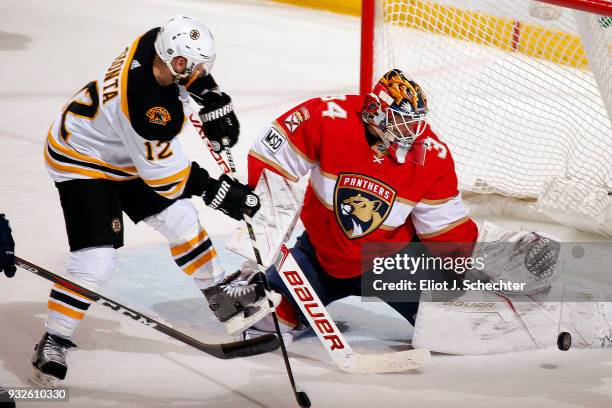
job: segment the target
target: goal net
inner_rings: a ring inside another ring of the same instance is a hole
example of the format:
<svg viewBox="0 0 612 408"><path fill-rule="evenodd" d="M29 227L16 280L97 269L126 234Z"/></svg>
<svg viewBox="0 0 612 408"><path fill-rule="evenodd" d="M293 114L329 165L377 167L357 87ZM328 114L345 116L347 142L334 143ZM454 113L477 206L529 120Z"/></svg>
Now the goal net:
<svg viewBox="0 0 612 408"><path fill-rule="evenodd" d="M612 16L612 3L602 0L565 0L552 2L569 4L574 9L528 0L375 0L372 37L361 35L365 40L373 43L372 63L362 54L362 82L366 71L366 89L373 83L367 79L367 69L372 69L374 81L390 68L400 68L422 86L428 98L430 109L430 123L439 136L449 145L455 161L460 187L465 196L495 211L501 208L514 208L520 217L526 211L538 218L553 219L580 229L594 231L612 237L612 46ZM600 13L580 11L586 3ZM367 27L368 11L364 1L364 19Z"/></svg>

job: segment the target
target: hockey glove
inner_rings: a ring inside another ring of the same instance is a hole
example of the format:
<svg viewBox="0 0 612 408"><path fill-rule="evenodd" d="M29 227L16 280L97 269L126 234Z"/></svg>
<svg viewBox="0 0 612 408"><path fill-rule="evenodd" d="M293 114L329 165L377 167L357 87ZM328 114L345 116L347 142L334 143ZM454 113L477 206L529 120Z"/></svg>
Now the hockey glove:
<svg viewBox="0 0 612 408"><path fill-rule="evenodd" d="M4 271L5 275L10 278L14 276L16 271L14 251L15 245L12 235L12 232L9 223L4 214L0 214L0 271Z"/></svg>
<svg viewBox="0 0 612 408"><path fill-rule="evenodd" d="M202 107L199 114L203 127L205 135L211 142L216 151L222 151L221 146L223 146L223 138L229 139L229 147L233 146L237 143L240 130L239 122L234 112L233 105L230 97L225 93L221 92L209 91L195 99Z"/></svg>
<svg viewBox="0 0 612 408"><path fill-rule="evenodd" d="M213 209L217 209L237 220L242 220L244 215L251 217L259 210L260 206L259 197L248 187L224 174L217 180L211 179L210 183L203 196L204 202Z"/></svg>

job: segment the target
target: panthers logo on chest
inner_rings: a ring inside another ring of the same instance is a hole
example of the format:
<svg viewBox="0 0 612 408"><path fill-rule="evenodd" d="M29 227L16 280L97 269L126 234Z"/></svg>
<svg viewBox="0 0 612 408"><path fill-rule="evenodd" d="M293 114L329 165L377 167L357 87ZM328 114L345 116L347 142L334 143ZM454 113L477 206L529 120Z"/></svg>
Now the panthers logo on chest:
<svg viewBox="0 0 612 408"><path fill-rule="evenodd" d="M364 175L349 173L340 173L337 180L334 193L334 210L338 223L348 239L356 239L367 235L376 230L382 224L389 214L396 196L396 191L379 180Z"/></svg>

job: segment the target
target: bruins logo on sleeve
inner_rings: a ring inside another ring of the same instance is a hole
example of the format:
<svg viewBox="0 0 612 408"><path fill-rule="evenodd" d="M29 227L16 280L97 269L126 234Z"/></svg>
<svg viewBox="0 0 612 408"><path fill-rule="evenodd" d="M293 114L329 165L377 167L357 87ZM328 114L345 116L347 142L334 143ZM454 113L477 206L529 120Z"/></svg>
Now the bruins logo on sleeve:
<svg viewBox="0 0 612 408"><path fill-rule="evenodd" d="M337 220L342 230L349 239L356 239L367 235L379 228L389 214L396 196L395 190L380 181L373 178L358 174L351 174L346 173L338 175L334 195L334 209Z"/></svg>

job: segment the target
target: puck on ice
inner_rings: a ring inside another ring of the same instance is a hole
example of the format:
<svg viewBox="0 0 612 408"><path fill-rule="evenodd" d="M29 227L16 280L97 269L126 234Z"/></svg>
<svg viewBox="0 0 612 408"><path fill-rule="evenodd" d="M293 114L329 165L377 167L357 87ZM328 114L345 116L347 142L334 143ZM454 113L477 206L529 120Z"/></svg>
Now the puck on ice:
<svg viewBox="0 0 612 408"><path fill-rule="evenodd" d="M571 347L572 340L571 335L567 332L560 332L558 336L557 341L557 345L559 349L559 350L566 351L570 349Z"/></svg>

